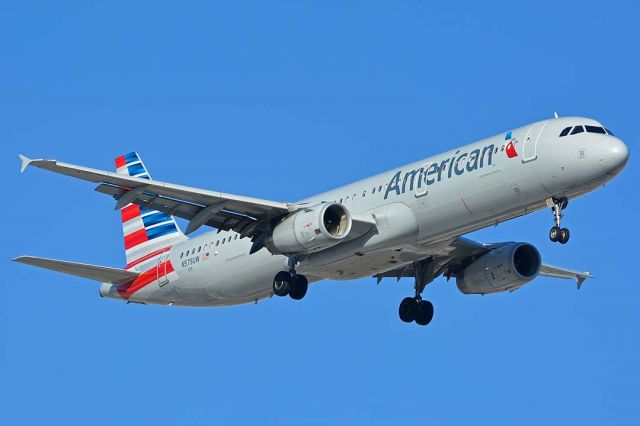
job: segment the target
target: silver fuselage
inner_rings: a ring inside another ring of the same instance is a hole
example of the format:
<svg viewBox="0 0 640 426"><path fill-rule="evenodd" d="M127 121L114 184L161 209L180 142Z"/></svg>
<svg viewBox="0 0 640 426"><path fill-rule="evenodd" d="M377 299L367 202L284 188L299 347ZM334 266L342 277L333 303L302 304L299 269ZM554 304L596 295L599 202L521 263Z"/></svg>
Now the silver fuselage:
<svg viewBox="0 0 640 426"><path fill-rule="evenodd" d="M563 128L574 125L602 125L595 120L579 117L566 117L547 120L522 127L314 196L299 202L313 205L324 201L341 203L353 213L373 214L376 221L375 231L325 250L300 258L296 271L307 276L311 282L323 279L346 280L375 275L439 252L458 236L545 208L550 197L575 198L600 187L622 170L628 158L628 149L621 140L608 134L584 133L558 137ZM271 296L273 276L279 271L287 269L288 257L270 254L265 248L249 256L251 242L232 232L217 233L213 231L190 239L173 247L167 255L175 271L166 282L154 282L132 295L128 300L136 302L193 306L216 306L252 302ZM114 286L103 284L100 291L103 296L121 298ZM154 265L138 265L141 273Z"/></svg>

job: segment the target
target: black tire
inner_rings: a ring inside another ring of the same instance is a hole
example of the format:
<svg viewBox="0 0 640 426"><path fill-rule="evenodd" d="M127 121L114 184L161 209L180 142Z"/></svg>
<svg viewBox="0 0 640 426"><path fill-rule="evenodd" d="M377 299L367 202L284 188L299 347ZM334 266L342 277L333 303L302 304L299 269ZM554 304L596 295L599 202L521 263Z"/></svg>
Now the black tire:
<svg viewBox="0 0 640 426"><path fill-rule="evenodd" d="M297 300L301 300L306 295L308 287L308 281L305 276L301 275L295 275L292 280L292 285L289 291L289 295L292 299Z"/></svg>
<svg viewBox="0 0 640 426"><path fill-rule="evenodd" d="M418 303L416 299L411 297L407 297L402 300L399 307L399 313L400 319L404 322L408 323L413 322L416 318L418 307Z"/></svg>
<svg viewBox="0 0 640 426"><path fill-rule="evenodd" d="M565 198L562 202L560 206L560 210L562 210L566 209L569 203L569 200Z"/></svg>
<svg viewBox="0 0 640 426"><path fill-rule="evenodd" d="M274 278L273 285L273 292L278 296L283 297L289 294L292 286L292 278L291 274L285 271L280 271L282 272L278 272Z"/></svg>
<svg viewBox="0 0 640 426"><path fill-rule="evenodd" d="M561 228L557 226L555 226L551 228L549 232L549 238L552 242L556 242L559 241L561 230Z"/></svg>
<svg viewBox="0 0 640 426"><path fill-rule="evenodd" d="M561 244L565 244L569 241L570 235L570 233L568 229L567 228L563 228L560 230L560 234L558 240Z"/></svg>
<svg viewBox="0 0 640 426"><path fill-rule="evenodd" d="M434 308L431 302L426 300L424 300L419 302L418 306L417 313L415 320L416 324L424 326L428 325L431 321L433 317L434 313Z"/></svg>

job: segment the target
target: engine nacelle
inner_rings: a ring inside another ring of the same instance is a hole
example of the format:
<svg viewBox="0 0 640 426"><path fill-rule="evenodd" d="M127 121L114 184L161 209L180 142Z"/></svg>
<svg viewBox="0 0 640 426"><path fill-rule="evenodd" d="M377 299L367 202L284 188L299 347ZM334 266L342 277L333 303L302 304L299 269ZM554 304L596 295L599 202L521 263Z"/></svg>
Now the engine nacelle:
<svg viewBox="0 0 640 426"><path fill-rule="evenodd" d="M456 278L458 290L466 294L487 294L514 290L528 283L538 275L541 265L541 257L538 251L533 245L526 243L513 243L490 251L476 260L463 270Z"/></svg>
<svg viewBox="0 0 640 426"><path fill-rule="evenodd" d="M267 239L265 245L272 254L290 254L309 253L329 248L337 244L349 234L352 226L352 216L344 205L336 203L321 203L311 207L303 209L287 217L277 225Z"/></svg>

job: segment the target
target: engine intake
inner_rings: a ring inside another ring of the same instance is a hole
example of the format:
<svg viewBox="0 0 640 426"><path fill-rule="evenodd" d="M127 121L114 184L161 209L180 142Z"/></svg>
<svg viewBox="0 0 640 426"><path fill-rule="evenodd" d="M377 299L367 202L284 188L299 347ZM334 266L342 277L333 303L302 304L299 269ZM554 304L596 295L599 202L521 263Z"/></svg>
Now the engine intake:
<svg viewBox="0 0 640 426"><path fill-rule="evenodd" d="M499 248L494 249L483 255L468 266L456 278L458 289L464 294L487 294L514 290L528 283L538 275L541 265L541 257L537 249L529 243L511 243Z"/></svg>
<svg viewBox="0 0 640 426"><path fill-rule="evenodd" d="M352 227L352 220L350 212L342 204L334 203L321 203L311 207L303 209L287 217L276 226L266 241L266 247L272 254L290 254L309 253L326 249L337 244L347 237Z"/></svg>

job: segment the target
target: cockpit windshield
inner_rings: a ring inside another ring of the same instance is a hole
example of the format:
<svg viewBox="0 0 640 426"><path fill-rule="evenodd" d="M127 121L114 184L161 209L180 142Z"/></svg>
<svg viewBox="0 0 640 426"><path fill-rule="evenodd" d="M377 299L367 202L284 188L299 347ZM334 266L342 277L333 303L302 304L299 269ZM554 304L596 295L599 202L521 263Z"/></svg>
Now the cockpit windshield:
<svg viewBox="0 0 640 426"><path fill-rule="evenodd" d="M564 137L568 135L573 135L585 132L591 133L602 134L607 134L613 136L615 135L608 129L600 126L586 125L580 125L578 126L570 126L563 129L559 135L559 137Z"/></svg>

